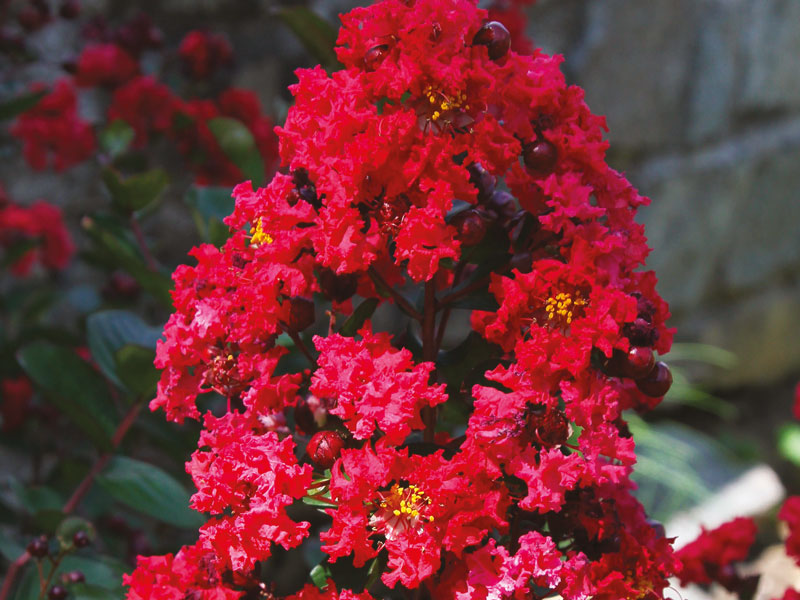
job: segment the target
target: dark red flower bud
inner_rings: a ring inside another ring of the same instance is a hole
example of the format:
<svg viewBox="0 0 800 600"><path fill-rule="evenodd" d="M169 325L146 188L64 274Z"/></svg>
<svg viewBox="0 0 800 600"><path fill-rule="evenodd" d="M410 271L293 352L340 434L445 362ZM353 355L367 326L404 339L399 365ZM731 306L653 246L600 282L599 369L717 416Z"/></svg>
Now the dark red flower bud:
<svg viewBox="0 0 800 600"><path fill-rule="evenodd" d="M356 293L360 274L356 273L339 275L329 268L322 268L319 273L319 282L322 293L328 298L338 302L342 302L350 298Z"/></svg>
<svg viewBox="0 0 800 600"><path fill-rule="evenodd" d="M49 551L49 544L46 536L43 535L37 538L36 538L29 543L26 548L27 552L33 557L38 558L42 558L48 555Z"/></svg>
<svg viewBox="0 0 800 600"><path fill-rule="evenodd" d="M506 55L510 48L511 44L511 38L508 29L503 25L496 21L491 21L484 24L478 31L473 39L473 45L485 45L488 49L489 59L496 60Z"/></svg>
<svg viewBox="0 0 800 600"><path fill-rule="evenodd" d="M91 542L90 538L86 531L82 530L78 530L73 536L73 544L78 548L82 548L88 546Z"/></svg>
<svg viewBox="0 0 800 600"><path fill-rule="evenodd" d="M389 51L389 46L385 44L381 44L372 47L364 54L364 66L367 71L373 71L377 69Z"/></svg>
<svg viewBox="0 0 800 600"><path fill-rule="evenodd" d="M516 215L518 208L516 204L514 196L505 191L497 190L491 196L486 205L487 210L501 220L506 221L511 219Z"/></svg>
<svg viewBox="0 0 800 600"><path fill-rule="evenodd" d="M660 522L653 519L648 519L647 522L654 530L658 538L662 538L666 537L666 531L664 525Z"/></svg>
<svg viewBox="0 0 800 600"><path fill-rule="evenodd" d="M473 246L481 242L485 236L487 229L485 218L481 212L475 209L469 209L456 214L451 221L451 225L457 229L457 237L462 244L466 246Z"/></svg>
<svg viewBox="0 0 800 600"><path fill-rule="evenodd" d="M655 365L655 357L651 347L634 346L628 351L623 369L623 374L627 377L635 379L640 379L644 378L651 373Z"/></svg>
<svg viewBox="0 0 800 600"><path fill-rule="evenodd" d="M467 167L469 174L469 180L478 189L478 201L484 203L488 201L495 190L496 184L496 178L492 175L479 163L472 163Z"/></svg>
<svg viewBox="0 0 800 600"><path fill-rule="evenodd" d="M558 157L557 147L546 139L537 139L534 143L526 144L523 148L523 160L527 168L535 174L548 174L554 170Z"/></svg>
<svg viewBox="0 0 800 600"><path fill-rule="evenodd" d="M59 8L59 14L62 18L67 19L74 19L79 15L80 11L80 3L76 0L64 0L61 4Z"/></svg>
<svg viewBox="0 0 800 600"><path fill-rule="evenodd" d="M513 255L510 261L510 268L518 270L521 273L531 273L533 266L533 260L531 252L520 252Z"/></svg>
<svg viewBox="0 0 800 600"><path fill-rule="evenodd" d="M305 399L300 399L294 408L294 418L296 426L306 434L314 432L318 429L312 410Z"/></svg>
<svg viewBox="0 0 800 600"><path fill-rule="evenodd" d="M309 442L306 448L306 453L314 464L323 469L328 469L332 467L345 445L345 440L338 432L329 430L316 433Z"/></svg>
<svg viewBox="0 0 800 600"><path fill-rule="evenodd" d="M654 397L662 397L667 393L671 386L673 380L671 372L667 365L664 362L658 361L650 374L643 378L636 380L636 384L640 391L649 396Z"/></svg>
<svg viewBox="0 0 800 600"><path fill-rule="evenodd" d="M60 585L53 585L48 592L48 600L63 600L68 597L68 592L66 588Z"/></svg>
<svg viewBox="0 0 800 600"><path fill-rule="evenodd" d="M300 296L296 296L289 300L291 306L289 318L287 325L290 330L297 332L302 331L314 323L316 319L315 314L315 308L313 300Z"/></svg>
<svg viewBox="0 0 800 600"><path fill-rule="evenodd" d="M73 571L66 573L64 578L66 583L73 584L82 583L86 580L84 574L80 571Z"/></svg>
<svg viewBox="0 0 800 600"><path fill-rule="evenodd" d="M625 353L619 350L614 350L611 358L605 358L603 366L603 371L608 375L612 377L620 377L625 376L625 372L627 360L627 357Z"/></svg>

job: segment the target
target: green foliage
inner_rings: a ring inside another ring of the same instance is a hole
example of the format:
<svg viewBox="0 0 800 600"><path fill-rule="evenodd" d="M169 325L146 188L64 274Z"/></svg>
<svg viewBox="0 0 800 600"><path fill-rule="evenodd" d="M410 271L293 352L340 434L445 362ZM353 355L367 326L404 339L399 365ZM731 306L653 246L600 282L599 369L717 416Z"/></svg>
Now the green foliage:
<svg viewBox="0 0 800 600"><path fill-rule="evenodd" d="M207 124L220 146L223 152L242 172L246 179L250 180L254 187L262 186L264 178L264 171L263 160L256 144L255 139L250 131L241 121L228 117L217 117L209 120Z"/></svg>
<svg viewBox="0 0 800 600"><path fill-rule="evenodd" d="M189 508L189 494L183 486L169 474L154 465L123 456L115 456L97 478L97 483L116 500L135 510L175 526L190 529L196 529L203 524L203 519L199 514Z"/></svg>
<svg viewBox="0 0 800 600"><path fill-rule="evenodd" d="M14 118L26 111L36 106L41 99L48 93L48 89L32 92L27 92L10 99L0 101L0 120L6 120Z"/></svg>
<svg viewBox="0 0 800 600"><path fill-rule="evenodd" d="M27 345L19 350L17 357L19 363L26 373L45 393L48 398L82 430L99 447L108 451L111 447L110 440L115 428L116 417L107 384L98 372L76 354L74 350L43 341L38 341Z"/></svg>
<svg viewBox="0 0 800 600"><path fill-rule="evenodd" d="M156 202L169 183L169 177L163 169L152 169L143 173L124 178L119 172L112 168L105 168L102 174L102 178L111 197L113 206L123 214L130 214L141 210Z"/></svg>
<svg viewBox="0 0 800 600"><path fill-rule="evenodd" d="M334 49L337 36L336 30L326 21L306 7L299 6L297 7L282 7L276 11L277 16L288 26L309 53L313 57L329 72L343 68L336 56Z"/></svg>
<svg viewBox="0 0 800 600"><path fill-rule="evenodd" d="M184 197L184 201L192 210L195 223L202 239L217 246L221 246L229 236L229 229L223 222L224 218L233 212L234 202L230 189L226 187L203 186L193 186Z"/></svg>

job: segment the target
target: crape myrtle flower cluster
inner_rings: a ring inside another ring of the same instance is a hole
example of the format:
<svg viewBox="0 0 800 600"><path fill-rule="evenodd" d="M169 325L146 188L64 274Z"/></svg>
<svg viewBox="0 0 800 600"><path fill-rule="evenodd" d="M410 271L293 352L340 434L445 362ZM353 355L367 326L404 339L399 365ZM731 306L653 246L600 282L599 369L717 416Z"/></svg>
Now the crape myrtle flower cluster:
<svg viewBox="0 0 800 600"><path fill-rule="evenodd" d="M204 429L187 469L197 488L191 505L209 516L195 544L161 557L139 557L137 569L126 578L130 598L220 598L275 597L260 568L278 546L296 549L317 533L296 505L313 499L328 519L319 534L326 560L376 568L382 581L343 591L341 582L306 588L290 598L369 598L381 585L438 599L562 597L568 599L660 598L679 565L661 526L648 520L629 479L637 456L622 411L647 411L657 404L672 382L669 369L655 358L671 348L668 307L655 291L655 275L641 269L648 252L642 226L634 222L637 208L649 202L605 162L604 120L588 111L580 88L565 85L558 57L515 52L507 28L470 0L387 0L343 15L336 51L344 69L328 74L321 67L299 71L286 124L278 129L282 167L266 187L254 190L248 181L234 187L235 211L225 220L232 234L222 248L206 244L192 250L197 264L175 270L174 311L157 348L156 364L163 372L151 409L163 409L170 420L201 419ZM376 330L363 308L390 303L409 318L403 335ZM444 331L454 310L471 310L471 330L464 343L448 353ZM468 373L453 376L445 357L474 346L482 357ZM205 398L213 393L228 400L211 413Z"/></svg>
<svg viewBox="0 0 800 600"><path fill-rule="evenodd" d="M257 95L249 90L226 88L213 97L183 97L152 75L143 73L142 54L160 49L163 43L163 35L144 14L113 30L103 20L94 20L83 30L87 43L75 61L65 63L65 68L73 75L59 80L35 106L21 114L12 127L11 133L22 141L25 159L32 168L40 170L50 167L62 171L92 158L97 152L96 136L92 124L82 119L78 112L78 94L81 89L95 88L105 90L109 99L105 116L106 125L122 120L134 130L133 149L143 150L158 137L166 137L175 145L195 175L196 183L204 185L234 185L245 177L226 155L209 127L208 122L217 117L229 117L242 123L252 135L263 160L265 174L274 173L278 160L277 140L271 120L263 114ZM178 52L186 75L193 80L205 80L232 63L233 49L224 37L193 30L184 37ZM36 83L32 90L48 89L42 84Z"/></svg>

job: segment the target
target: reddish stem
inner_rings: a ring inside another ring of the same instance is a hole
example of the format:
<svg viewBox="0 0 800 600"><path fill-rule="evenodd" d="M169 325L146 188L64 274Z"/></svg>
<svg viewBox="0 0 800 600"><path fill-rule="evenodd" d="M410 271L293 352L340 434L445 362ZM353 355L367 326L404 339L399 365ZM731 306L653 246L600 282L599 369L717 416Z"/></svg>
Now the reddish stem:
<svg viewBox="0 0 800 600"><path fill-rule="evenodd" d="M423 360L435 363L437 353L436 342L436 330L435 323L437 308L437 304L435 294L435 284L433 280L425 282L425 297L424 312L422 322L422 344ZM436 407L424 407L422 414L422 419L425 424L424 441L430 443L434 441L436 418ZM435 368L431 373L431 380L435 379Z"/></svg>
<svg viewBox="0 0 800 600"><path fill-rule="evenodd" d="M408 314L418 321L422 322L424 318L422 314L413 307L404 297L385 281L385 279L379 274L377 270L372 267L371 266L368 272L371 278L381 286L386 289L395 301L398 306Z"/></svg>
<svg viewBox="0 0 800 600"><path fill-rule="evenodd" d="M65 515L72 513L91 488L95 477L101 472L112 456L112 453L105 453L99 457L63 507L62 511ZM31 557L26 551L21 555L10 565L3 585L0 589L0 600L8 600L15 580L19 572L25 565ZM142 402L136 402L130 409L118 426L111 440L113 449L117 448L135 421L142 406Z"/></svg>
<svg viewBox="0 0 800 600"><path fill-rule="evenodd" d="M143 232L135 215L131 213L130 220L130 226L147 266L150 271L158 271L157 264L146 243Z"/></svg>

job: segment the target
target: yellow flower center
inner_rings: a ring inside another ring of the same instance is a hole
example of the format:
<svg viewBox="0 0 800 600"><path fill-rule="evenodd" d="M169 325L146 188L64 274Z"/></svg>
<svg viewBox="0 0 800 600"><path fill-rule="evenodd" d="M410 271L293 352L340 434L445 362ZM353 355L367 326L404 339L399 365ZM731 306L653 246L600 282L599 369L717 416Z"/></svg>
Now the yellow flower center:
<svg viewBox="0 0 800 600"><path fill-rule="evenodd" d="M544 308L547 318L548 324L564 329L569 326L574 318L581 316L583 308L589 303L578 292L574 295L565 292L561 292L553 296L549 297L546 302Z"/></svg>
<svg viewBox="0 0 800 600"><path fill-rule="evenodd" d="M432 499L416 485L410 485L404 488L396 483L386 492L378 492L379 499L375 502L376 508L369 523L374 531L384 534L388 541L394 539L402 532L411 529L417 532L421 531L426 523L432 523L435 519L431 513Z"/></svg>
<svg viewBox="0 0 800 600"><path fill-rule="evenodd" d="M426 96L433 111L430 116L431 120L436 121L441 118L445 118L449 112L459 109L469 110L470 106L466 103L467 95L462 92L452 97L448 97L440 91L435 89L431 86L427 86L424 91L425 96Z"/></svg>
<svg viewBox="0 0 800 600"><path fill-rule="evenodd" d="M251 236L251 244L257 246L265 243L268 244L272 244L274 240L272 236L263 230L263 218L259 217L255 227L251 227L250 232Z"/></svg>

